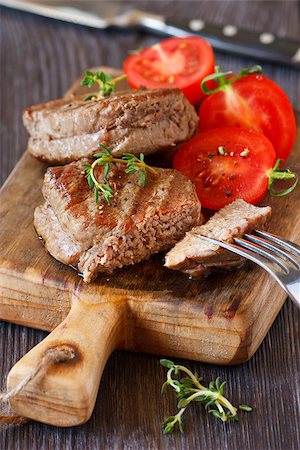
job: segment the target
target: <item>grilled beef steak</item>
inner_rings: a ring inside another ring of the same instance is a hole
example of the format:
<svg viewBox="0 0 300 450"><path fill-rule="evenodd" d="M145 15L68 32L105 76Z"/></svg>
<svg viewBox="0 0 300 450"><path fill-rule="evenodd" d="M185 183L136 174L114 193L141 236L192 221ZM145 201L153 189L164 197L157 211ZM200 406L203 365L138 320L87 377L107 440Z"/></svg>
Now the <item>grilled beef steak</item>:
<svg viewBox="0 0 300 450"><path fill-rule="evenodd" d="M153 90L124 91L98 101L84 101L84 96L78 96L71 99L62 99L34 106L25 110L23 114L23 122L30 135L28 146L29 151L34 157L53 163L65 163L85 157L91 157L101 143L111 149L114 155L120 155L125 152L136 153L151 153L190 139L197 130L198 118L194 108L178 88L162 88Z"/></svg>
<svg viewBox="0 0 300 450"><path fill-rule="evenodd" d="M57 259L66 264L77 265L86 282L91 281L98 272L110 272L117 268L138 262L162 250L167 250L186 234L184 233L200 222L200 205L192 182L175 170L156 168L156 174L147 172L146 187L141 186L139 173L131 174L124 173L124 168L112 164L106 180L115 192L109 206L99 193L99 203L95 202L93 192L89 187L83 171L85 159L67 165L49 168L45 175L43 190L45 204L35 209L34 224L38 234L42 237L49 252ZM103 182L103 167L97 166L95 174L99 181Z"/></svg>
<svg viewBox="0 0 300 450"><path fill-rule="evenodd" d="M201 235L226 242L232 242L234 237L238 237L256 228L260 229L264 227L268 220L271 214L271 207L257 207L249 204L242 200L236 200L218 212L205 224L201 226L197 226L187 233L183 240L177 243L171 251L166 255L165 266L171 269L178 270L189 274L193 276L198 276L213 268L226 268L239 265L244 260L240 256L208 242L201 238Z"/></svg>

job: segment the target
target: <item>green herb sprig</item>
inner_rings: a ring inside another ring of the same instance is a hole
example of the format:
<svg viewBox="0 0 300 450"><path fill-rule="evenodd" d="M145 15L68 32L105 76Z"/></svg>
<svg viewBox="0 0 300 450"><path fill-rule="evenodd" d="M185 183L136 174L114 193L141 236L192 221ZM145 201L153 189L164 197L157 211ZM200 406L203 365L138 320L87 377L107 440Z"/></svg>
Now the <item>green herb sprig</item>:
<svg viewBox="0 0 300 450"><path fill-rule="evenodd" d="M104 97L109 96L113 92L114 92L116 88L116 84L126 78L128 76L125 74L118 77L114 78L110 75L103 72L98 71L94 73L87 70L84 77L80 83L81 86L86 86L91 89L95 84L98 85L98 92L95 92L85 97L84 101L93 100L97 101Z"/></svg>
<svg viewBox="0 0 300 450"><path fill-rule="evenodd" d="M177 414L166 418L163 423L164 431L164 435L172 432L177 423L180 431L183 432L183 427L182 416L191 402L198 402L204 405L207 411L217 418L225 422L231 419L238 420L238 409L230 403L224 396L224 387L226 382L221 383L219 376L215 381L211 381L208 387L203 386L200 382L201 380L197 374L193 374L189 369L184 366L175 364L171 361L166 359L160 359L161 366L168 368L167 379L163 385L161 390L162 394L170 387L175 391L176 395L179 400L177 406L179 410ZM252 407L245 405L240 405L239 409L245 411L251 411ZM179 379L180 372L186 373L186 377ZM178 378L172 378L174 374Z"/></svg>
<svg viewBox="0 0 300 450"><path fill-rule="evenodd" d="M156 170L150 166L147 165L144 160L144 154L141 152L139 157L130 153L124 153L121 158L115 158L110 150L102 144L98 144L102 151L94 154L95 160L92 164L84 164L84 172L86 175L87 181L90 187L94 192L95 201L99 202L99 193L102 193L107 203L110 204L112 198L115 193L107 182L107 178L110 168L113 163L126 165L124 173L133 174L140 171L140 180L143 187L146 185L146 180L147 170L155 174L156 174ZM97 165L100 166L104 166L103 176L106 183L99 183L94 174L94 170Z"/></svg>
<svg viewBox="0 0 300 450"><path fill-rule="evenodd" d="M268 175L268 189L271 195L275 197L279 197L287 195L293 191L296 187L298 183L299 179L297 174L293 172L289 169L285 169L279 168L284 161L284 160L278 158L273 168L269 170ZM288 188L280 191L276 190L273 185L276 180L291 180L295 179L294 183Z"/></svg>
<svg viewBox="0 0 300 450"><path fill-rule="evenodd" d="M233 84L235 81L248 75L258 74L262 74L263 71L261 66L257 65L249 68L244 68L240 73L236 75L232 75L232 71L221 72L220 67L215 65L215 72L202 80L201 84L201 89L206 95L210 95L223 90L227 87ZM214 81L216 86L211 90L207 85L208 81Z"/></svg>

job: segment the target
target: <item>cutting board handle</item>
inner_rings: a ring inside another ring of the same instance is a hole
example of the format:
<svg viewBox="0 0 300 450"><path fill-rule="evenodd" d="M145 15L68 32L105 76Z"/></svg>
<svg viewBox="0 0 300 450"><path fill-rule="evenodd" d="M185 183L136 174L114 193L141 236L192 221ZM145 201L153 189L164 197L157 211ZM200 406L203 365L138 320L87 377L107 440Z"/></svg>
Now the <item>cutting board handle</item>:
<svg viewBox="0 0 300 450"><path fill-rule="evenodd" d="M10 406L18 414L45 423L58 426L69 426L78 425L87 421L91 416L97 396L101 376L108 358L124 337L124 308L121 303L113 303L104 301L93 303L76 298L66 319L43 340L21 359L16 364L11 370L8 376L8 391L16 388L20 383L36 374L26 385L22 390L10 399ZM49 355L53 354L53 350L67 354L67 358L57 358L49 364ZM45 363L46 367L38 368Z"/></svg>

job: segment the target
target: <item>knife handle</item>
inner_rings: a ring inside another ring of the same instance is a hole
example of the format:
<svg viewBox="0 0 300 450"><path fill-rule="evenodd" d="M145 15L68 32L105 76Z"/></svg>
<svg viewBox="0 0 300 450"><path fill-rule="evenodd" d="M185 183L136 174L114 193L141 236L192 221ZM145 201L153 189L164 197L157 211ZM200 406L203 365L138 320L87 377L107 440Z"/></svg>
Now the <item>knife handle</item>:
<svg viewBox="0 0 300 450"><path fill-rule="evenodd" d="M208 40L214 49L250 57L256 60L271 61L277 63L284 63L300 70L300 42L293 40L279 37L271 33L265 32L259 34L254 32L241 29L234 25L229 25L220 26L208 23L196 18L190 20L178 20L166 21L156 28L155 22L145 22L144 27L150 29L155 30L164 35L181 37L189 35L194 35L202 37Z"/></svg>
<svg viewBox="0 0 300 450"><path fill-rule="evenodd" d="M41 422L62 427L78 425L87 421L92 414L98 391L101 376L108 358L123 337L124 311L122 304L102 300L95 303L85 302L80 299L76 298L70 312L64 321L43 340L21 359L17 363L11 370L8 376L8 391L17 390L21 382L30 379L22 390L10 399L10 406L17 414ZM58 359L42 370L37 370L45 360L45 356L54 351L74 352L69 360ZM36 376L32 377L35 372Z"/></svg>

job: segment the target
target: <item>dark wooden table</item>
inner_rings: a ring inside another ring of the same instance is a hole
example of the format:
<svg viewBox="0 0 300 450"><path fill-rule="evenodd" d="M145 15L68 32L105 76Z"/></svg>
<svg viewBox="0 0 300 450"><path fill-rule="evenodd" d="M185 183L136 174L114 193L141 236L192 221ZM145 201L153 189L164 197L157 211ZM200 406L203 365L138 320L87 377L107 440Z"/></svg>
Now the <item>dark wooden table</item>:
<svg viewBox="0 0 300 450"><path fill-rule="evenodd" d="M237 367L216 367L194 362L184 361L192 370L196 370L208 381L219 376L228 382L227 392L236 404L243 402L252 405L254 409L251 414L243 414L239 423L223 424L205 413L195 405L185 415L185 434L175 433L169 437L161 434L161 420L175 411L175 400L172 395L160 396L160 388L165 372L160 366L158 357L117 351L110 357L103 376L95 411L88 423L79 427L63 429L31 422L25 425L0 430L0 449L44 450L49 449L223 449L300 449L299 414L300 349L299 343L300 313L288 299L269 333L257 352L249 362ZM0 175L2 184L25 149L27 137L21 121L21 110L27 106L61 96L68 87L88 66L101 65L120 67L129 50L155 43L159 39L149 34L138 32L99 31L43 18L2 7L0 11L1 66L1 120ZM170 16L201 17L216 23L231 23L260 31L265 30L300 39L299 3L295 1L258 1L244 2L224 1L199 2L178 1L166 1L135 2L149 10L165 12ZM0 333L0 372L3 389L9 369L18 359L45 336L44 332L2 322ZM281 85L287 93L295 108L300 106L300 73L287 67L264 64L265 73ZM257 61L217 53L217 62L225 69L237 69L253 64ZM23 224L16 224L16 231Z"/></svg>

